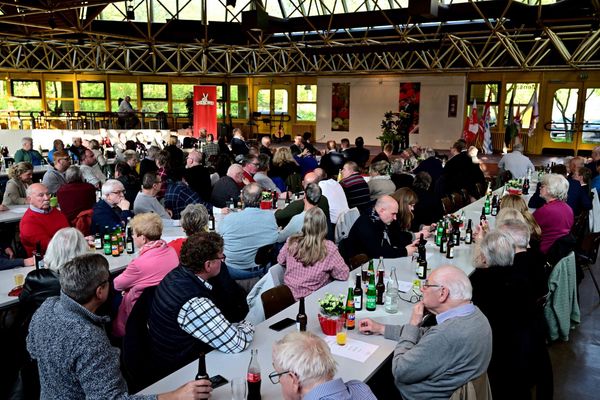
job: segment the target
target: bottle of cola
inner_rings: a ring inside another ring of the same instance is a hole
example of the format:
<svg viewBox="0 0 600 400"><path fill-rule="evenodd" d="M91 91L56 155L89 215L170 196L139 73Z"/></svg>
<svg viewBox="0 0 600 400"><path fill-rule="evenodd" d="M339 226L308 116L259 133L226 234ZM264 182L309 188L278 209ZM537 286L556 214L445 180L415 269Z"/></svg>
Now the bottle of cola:
<svg viewBox="0 0 600 400"><path fill-rule="evenodd" d="M261 388L261 376L260 365L258 359L258 349L251 349L251 358L250 363L248 367L247 378L248 393L247 400L261 400L260 386Z"/></svg>

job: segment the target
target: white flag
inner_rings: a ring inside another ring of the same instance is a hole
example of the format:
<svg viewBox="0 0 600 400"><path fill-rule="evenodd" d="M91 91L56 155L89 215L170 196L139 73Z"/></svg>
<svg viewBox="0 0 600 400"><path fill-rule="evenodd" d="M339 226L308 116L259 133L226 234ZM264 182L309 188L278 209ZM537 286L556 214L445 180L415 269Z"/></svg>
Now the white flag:
<svg viewBox="0 0 600 400"><path fill-rule="evenodd" d="M531 137L534 133L535 128L536 128L539 117L539 108L537 98L537 91L535 91L528 105L532 107L532 111L528 132L528 136Z"/></svg>

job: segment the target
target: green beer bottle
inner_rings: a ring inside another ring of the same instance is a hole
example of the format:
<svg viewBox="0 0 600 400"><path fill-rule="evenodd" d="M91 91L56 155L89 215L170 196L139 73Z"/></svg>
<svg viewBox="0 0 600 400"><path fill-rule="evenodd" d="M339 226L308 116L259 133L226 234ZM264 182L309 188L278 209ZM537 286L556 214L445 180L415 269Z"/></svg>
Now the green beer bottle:
<svg viewBox="0 0 600 400"><path fill-rule="evenodd" d="M375 311L376 307L376 303L377 297L375 283L375 274L373 273L369 275L369 282L368 286L367 295L366 310L369 311Z"/></svg>

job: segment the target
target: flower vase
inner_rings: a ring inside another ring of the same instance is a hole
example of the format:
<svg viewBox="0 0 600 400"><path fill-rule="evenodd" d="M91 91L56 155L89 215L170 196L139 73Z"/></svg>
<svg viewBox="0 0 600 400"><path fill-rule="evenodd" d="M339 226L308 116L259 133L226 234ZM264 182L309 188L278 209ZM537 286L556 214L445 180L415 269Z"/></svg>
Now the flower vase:
<svg viewBox="0 0 600 400"><path fill-rule="evenodd" d="M318 315L319 322L323 333L329 336L336 336L336 327L337 321L341 319L344 320L346 316L342 315L327 315L320 313Z"/></svg>

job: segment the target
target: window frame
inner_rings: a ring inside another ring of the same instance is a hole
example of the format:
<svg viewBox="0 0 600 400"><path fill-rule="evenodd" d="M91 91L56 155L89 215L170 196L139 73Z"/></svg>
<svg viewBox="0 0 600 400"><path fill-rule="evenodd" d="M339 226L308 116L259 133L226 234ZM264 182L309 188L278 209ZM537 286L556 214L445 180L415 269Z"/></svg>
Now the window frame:
<svg viewBox="0 0 600 400"><path fill-rule="evenodd" d="M107 96L107 86L105 81L79 81L78 79L77 84L77 99L80 100L82 99L87 100L106 100ZM103 86L104 97L96 97L84 96L82 95L81 84L84 83L91 83L89 84L97 83L101 83Z"/></svg>
<svg viewBox="0 0 600 400"><path fill-rule="evenodd" d="M490 101L490 105L492 106L496 105L500 105L500 101L502 93L503 87L503 82L498 80L499 81L493 80L495 81L469 81L468 84L467 89L466 104L472 104L474 99L472 97L472 85L495 85L497 90L496 93L496 101ZM479 103L483 104L487 104L487 98L480 99L476 98L475 100Z"/></svg>
<svg viewBox="0 0 600 400"><path fill-rule="evenodd" d="M11 96L13 97L27 99L42 99L42 90L41 79L12 79L10 80L11 88ZM15 82L35 82L37 83L39 95L37 96L23 96L15 95L15 90L14 86Z"/></svg>
<svg viewBox="0 0 600 400"><path fill-rule="evenodd" d="M140 82L141 99L142 101L146 100L151 101L168 101L169 99L169 86L167 82L163 83L164 82ZM163 86L165 90L165 96L163 97L146 97L144 93L144 86L147 85L152 85Z"/></svg>

